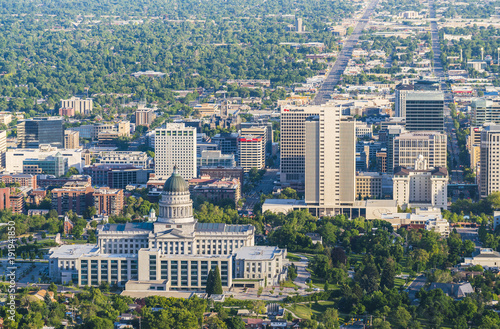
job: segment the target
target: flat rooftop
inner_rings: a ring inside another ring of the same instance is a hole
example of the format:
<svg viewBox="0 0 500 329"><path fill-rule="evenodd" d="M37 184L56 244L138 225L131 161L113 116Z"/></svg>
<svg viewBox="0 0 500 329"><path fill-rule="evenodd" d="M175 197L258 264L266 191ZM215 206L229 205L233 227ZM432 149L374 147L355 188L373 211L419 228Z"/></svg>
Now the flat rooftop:
<svg viewBox="0 0 500 329"><path fill-rule="evenodd" d="M283 250L277 247L265 246L253 246L251 247L244 247L237 249L235 253L237 259L252 260L269 260L273 259L275 255L283 252Z"/></svg>
<svg viewBox="0 0 500 329"><path fill-rule="evenodd" d="M78 258L85 254L92 253L96 253L99 249L97 245L89 244L82 245L63 245L59 247L51 248L49 252L50 254L49 258Z"/></svg>

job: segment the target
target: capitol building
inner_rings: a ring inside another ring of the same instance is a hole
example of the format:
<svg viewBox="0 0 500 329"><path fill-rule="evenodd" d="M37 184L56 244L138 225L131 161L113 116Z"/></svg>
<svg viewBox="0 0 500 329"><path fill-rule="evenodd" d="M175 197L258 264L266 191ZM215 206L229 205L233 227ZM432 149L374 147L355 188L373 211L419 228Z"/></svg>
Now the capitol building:
<svg viewBox="0 0 500 329"><path fill-rule="evenodd" d="M193 206L188 187L185 180L175 171L165 183L159 204L159 213L157 218L153 216L151 221L120 224L105 224L97 227L97 245L65 245L49 250L49 274L52 279L62 283L71 281L80 286L96 286L103 282L124 287L126 291L201 291L205 289L208 273L212 268L219 267L223 289L227 290L233 287L251 287L276 285L287 277L286 250L275 247L254 245L255 226L249 225L231 225L220 223L198 223L193 216Z"/></svg>

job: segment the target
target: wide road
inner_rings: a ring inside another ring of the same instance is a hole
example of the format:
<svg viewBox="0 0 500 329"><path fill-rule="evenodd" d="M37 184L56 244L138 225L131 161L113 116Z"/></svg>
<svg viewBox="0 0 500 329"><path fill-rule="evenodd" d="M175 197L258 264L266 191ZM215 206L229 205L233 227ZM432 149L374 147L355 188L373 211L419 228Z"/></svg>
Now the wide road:
<svg viewBox="0 0 500 329"><path fill-rule="evenodd" d="M441 85L441 89L444 93L445 101L444 116L445 114L445 129L449 139L448 150L450 152L451 162L450 164L451 168L450 178L452 183L463 183L464 179L463 171L459 169L460 164L459 157L459 147L456 132L453 132L453 122L450 111L446 104L453 102L453 96L446 83L447 78L447 74L444 70L441 59L441 53L439 33L435 10L434 0L429 0L428 5L429 6L431 30L432 50L434 55L433 60L433 74L440 79Z"/></svg>
<svg viewBox="0 0 500 329"><path fill-rule="evenodd" d="M351 58L354 47L356 45L363 30L366 26L379 0L372 0L369 4L362 17L355 27L352 33L344 44L342 49L333 66L318 92L312 102L312 104L319 105L326 103L330 99L333 92L340 79L340 78L347 66L350 58Z"/></svg>

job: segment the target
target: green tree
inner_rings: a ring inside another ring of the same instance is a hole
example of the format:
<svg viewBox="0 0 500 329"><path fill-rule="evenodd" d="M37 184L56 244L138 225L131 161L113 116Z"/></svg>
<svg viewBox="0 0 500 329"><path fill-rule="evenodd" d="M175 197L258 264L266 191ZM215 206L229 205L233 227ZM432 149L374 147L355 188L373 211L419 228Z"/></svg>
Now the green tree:
<svg viewBox="0 0 500 329"><path fill-rule="evenodd" d="M54 296L58 295L57 294L57 285L53 282L52 281L47 290L54 293Z"/></svg>
<svg viewBox="0 0 500 329"><path fill-rule="evenodd" d="M85 329L113 329L114 327L113 322L110 320L105 318L101 318L96 316L94 316L85 321L83 327Z"/></svg>
<svg viewBox="0 0 500 329"><path fill-rule="evenodd" d="M225 320L227 328L230 329L245 329L245 322L243 321L241 317L230 317Z"/></svg>
<svg viewBox="0 0 500 329"><path fill-rule="evenodd" d="M216 267L210 270L207 279L206 293L209 295L218 294L222 294L223 292L220 274L218 266L216 266Z"/></svg>
<svg viewBox="0 0 500 329"><path fill-rule="evenodd" d="M388 258L385 263L381 276L381 280L380 284L381 288L386 288L391 289L394 287L395 277L395 262L390 258Z"/></svg>
<svg viewBox="0 0 500 329"><path fill-rule="evenodd" d="M391 321L394 327L399 328L407 328L409 323L412 318L411 314L403 307L402 306L398 306L397 308L392 311L390 315Z"/></svg>
<svg viewBox="0 0 500 329"><path fill-rule="evenodd" d="M338 328L339 326L339 321L338 312L336 309L330 308L322 313L319 320L327 328Z"/></svg>

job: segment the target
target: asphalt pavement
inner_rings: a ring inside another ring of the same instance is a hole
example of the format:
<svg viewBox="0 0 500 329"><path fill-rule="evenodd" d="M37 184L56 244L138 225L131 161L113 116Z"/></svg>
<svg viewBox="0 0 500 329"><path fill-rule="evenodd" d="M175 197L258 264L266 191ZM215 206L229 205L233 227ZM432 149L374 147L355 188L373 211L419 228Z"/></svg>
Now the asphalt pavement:
<svg viewBox="0 0 500 329"><path fill-rule="evenodd" d="M379 0L372 0L367 7L362 17L355 27L352 33L343 45L343 47L338 56L333 66L318 92L312 102L312 104L317 105L325 104L331 99L331 95L333 92L348 64L349 60L352 56L352 52L369 20Z"/></svg>

